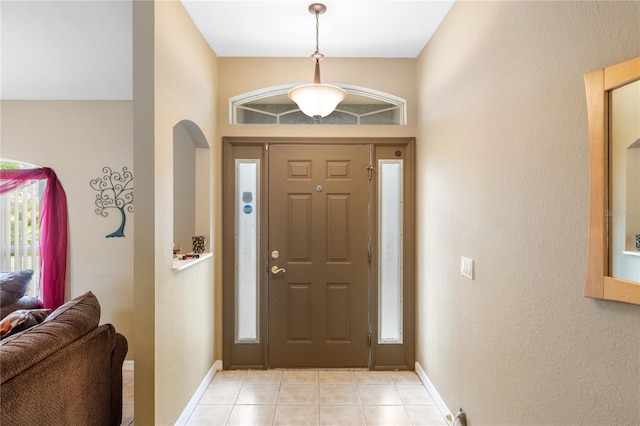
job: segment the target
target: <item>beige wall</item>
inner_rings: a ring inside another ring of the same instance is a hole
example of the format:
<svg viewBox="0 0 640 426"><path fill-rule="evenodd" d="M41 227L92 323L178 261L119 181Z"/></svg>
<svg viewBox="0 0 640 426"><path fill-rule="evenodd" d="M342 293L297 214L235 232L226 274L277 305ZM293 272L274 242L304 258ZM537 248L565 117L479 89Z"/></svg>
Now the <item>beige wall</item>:
<svg viewBox="0 0 640 426"><path fill-rule="evenodd" d="M416 136L417 99L414 82L416 77L416 59L361 59L325 58L321 63L322 81L328 83L338 83L354 85L388 93L407 99L408 124L404 126L360 126L342 125L338 126L304 125L281 126L275 125L229 125L229 98L248 92L269 87L299 82L308 84L313 79L314 62L308 58L233 58L226 57L218 59L217 135L218 142L224 137L234 136L251 137L357 137L361 138L412 137ZM217 303L216 308L216 348L222 348L222 289L218 285L216 296ZM217 162L214 166L216 181L221 182L222 162ZM221 185L214 188L214 199L221 199L220 191ZM221 226L218 221L215 226ZM215 282L221 282L221 278Z"/></svg>
<svg viewBox="0 0 640 426"><path fill-rule="evenodd" d="M186 128L178 124L174 129L173 164L173 237L172 241L175 246L182 249L180 253L190 253L192 249L192 238L195 234L195 220L196 178L195 167L196 149L191 136Z"/></svg>
<svg viewBox="0 0 640 426"><path fill-rule="evenodd" d="M95 198L97 194L89 185L90 179L104 177L102 169L106 166L121 172L123 166L132 171L132 101L2 101L1 136L2 143L0 157L16 160L52 168L61 181L67 195L69 230L69 244L66 300L90 291L95 293L101 305L101 323L110 323L127 338L129 345L127 359L133 359L135 351L133 331L133 214L126 213L125 238L104 238L119 227L122 218L117 210L106 210L108 217L102 217L96 214Z"/></svg>
<svg viewBox="0 0 640 426"><path fill-rule="evenodd" d="M215 359L221 359L220 169L222 136L353 137L418 137L417 228L417 358L451 409L463 407L474 424L585 424L640 423L640 309L635 306L582 298L586 254L588 169L586 108L581 74L639 54L639 4L616 2L460 2L456 4L418 61L407 59L325 59L322 63L323 80L368 87L408 99L408 126L308 126L228 125L228 98L267 86L311 81L313 62L305 58L215 58L179 2L134 2L134 102L120 102L2 103L2 155L55 168L70 196L71 248L70 297L92 289L103 304L103 322L111 322L135 344L136 378L136 424L174 424ZM215 258L183 271L171 272L173 213L173 126L186 118L199 126L211 147L213 201L209 238ZM135 238L104 239L112 224L92 212L89 182L104 165L130 165L132 144L136 191ZM457 273L460 255L476 260L476 280L468 281ZM81 163L65 155L69 151L84 159Z"/></svg>
<svg viewBox="0 0 640 426"><path fill-rule="evenodd" d="M583 73L637 56L640 50L640 2L457 2L418 59L419 128L417 145L418 231L417 358L451 410L465 409L470 424L640 424L640 306L583 298L588 222L588 138ZM460 255L476 260L476 278L472 282L459 275Z"/></svg>
<svg viewBox="0 0 640 426"><path fill-rule="evenodd" d="M173 186L173 127L183 120L189 120L199 128L212 149L211 161L218 161L219 144L215 138L217 59L197 30L180 2L134 2L134 165L139 175L142 195L137 199L136 212L139 225L136 229L134 274L135 278L135 328L139 346L136 356L135 424L174 424L215 361L214 350L215 339L214 277L217 273L214 261L210 258L182 271L172 272ZM214 215L209 216L212 223L220 220ZM216 228L208 238L221 233Z"/></svg>

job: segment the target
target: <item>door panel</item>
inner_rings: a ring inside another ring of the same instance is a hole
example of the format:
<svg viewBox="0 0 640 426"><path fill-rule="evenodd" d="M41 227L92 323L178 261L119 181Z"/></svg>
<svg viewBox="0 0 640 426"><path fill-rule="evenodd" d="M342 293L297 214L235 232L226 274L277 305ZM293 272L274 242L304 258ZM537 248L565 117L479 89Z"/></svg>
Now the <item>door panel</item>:
<svg viewBox="0 0 640 426"><path fill-rule="evenodd" d="M288 194L288 202L289 206L288 217L288 231L289 241L288 245L289 249L289 256L291 261L301 262L310 261L311 249L311 211L312 205L311 194Z"/></svg>
<svg viewBox="0 0 640 426"><path fill-rule="evenodd" d="M350 296L350 284L329 284L327 287L327 310L328 314L327 333L328 342L346 342L350 341Z"/></svg>
<svg viewBox="0 0 640 426"><path fill-rule="evenodd" d="M349 210L349 203L350 199L349 195L339 194L327 195L327 260L330 262L348 262L349 258L349 238L350 234L349 225L349 220L351 216Z"/></svg>
<svg viewBox="0 0 640 426"><path fill-rule="evenodd" d="M270 275L268 287L269 297L269 367L281 367L367 367L369 358L368 345L369 262L368 257L369 231L369 182L367 168L369 164L369 147L365 145L282 146L270 145L269 150L269 252L278 251L279 257L269 259L269 268L276 266L285 270Z"/></svg>
<svg viewBox="0 0 640 426"><path fill-rule="evenodd" d="M288 317L289 333L287 340L289 342L302 342L307 343L311 341L311 331L310 284L296 284L292 283L288 285L288 307L289 315Z"/></svg>

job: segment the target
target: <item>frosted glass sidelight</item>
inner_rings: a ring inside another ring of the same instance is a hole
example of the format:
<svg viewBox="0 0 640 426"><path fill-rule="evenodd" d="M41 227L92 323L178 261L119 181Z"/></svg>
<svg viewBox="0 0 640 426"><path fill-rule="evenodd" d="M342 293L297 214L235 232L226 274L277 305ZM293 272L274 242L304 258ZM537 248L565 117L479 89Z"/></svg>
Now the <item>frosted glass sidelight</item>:
<svg viewBox="0 0 640 426"><path fill-rule="evenodd" d="M402 307L403 265L403 160L379 160L378 205L379 224L378 229L378 322L378 343L385 344L398 344L403 343L403 312Z"/></svg>
<svg viewBox="0 0 640 426"><path fill-rule="evenodd" d="M259 329L259 303L260 299L259 282L259 265L257 255L257 250L259 243L259 160L236 160L236 186L235 205L236 227L236 263L235 280L236 300L235 343L256 343L260 342Z"/></svg>

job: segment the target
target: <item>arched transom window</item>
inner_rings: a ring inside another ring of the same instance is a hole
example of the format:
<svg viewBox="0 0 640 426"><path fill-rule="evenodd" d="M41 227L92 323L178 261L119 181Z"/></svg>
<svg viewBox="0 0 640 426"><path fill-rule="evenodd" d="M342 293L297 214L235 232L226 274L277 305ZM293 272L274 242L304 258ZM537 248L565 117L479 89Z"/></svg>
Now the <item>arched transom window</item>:
<svg viewBox="0 0 640 426"><path fill-rule="evenodd" d="M333 84L344 89L347 93L346 97L329 116L322 118L318 124L344 125L406 125L406 100L390 94L362 87L342 84ZM278 124L282 125L303 124L317 124L314 119L303 114L294 102L287 97L287 92L297 84L276 86L245 93L229 99L230 124Z"/></svg>

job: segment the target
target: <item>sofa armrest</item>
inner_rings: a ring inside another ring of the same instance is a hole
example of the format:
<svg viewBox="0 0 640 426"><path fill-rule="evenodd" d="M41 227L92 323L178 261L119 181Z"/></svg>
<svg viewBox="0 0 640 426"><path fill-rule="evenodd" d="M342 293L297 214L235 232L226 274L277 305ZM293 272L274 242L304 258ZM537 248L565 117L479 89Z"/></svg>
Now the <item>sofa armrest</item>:
<svg viewBox="0 0 640 426"><path fill-rule="evenodd" d="M104 324L64 347L3 383L0 387L0 425L28 426L35 425L60 426L78 425L87 426L115 425L120 423L121 402L112 407L115 386L112 382L114 365L116 361L114 355L118 353L118 358L122 360L121 349L116 350L116 333L112 324Z"/></svg>
<svg viewBox="0 0 640 426"><path fill-rule="evenodd" d="M116 333L115 336L115 344L111 359L111 398L112 426L119 426L122 420L123 400L123 383L122 368L128 349L128 343L126 339L123 335Z"/></svg>
<svg viewBox="0 0 640 426"><path fill-rule="evenodd" d="M3 366L0 370L0 383L4 383L29 368L65 347L95 329L98 325L100 317L100 306L93 293L89 292L66 303L58 308L45 319L42 323L0 341L0 362Z"/></svg>

